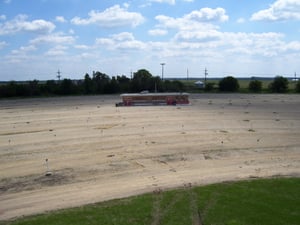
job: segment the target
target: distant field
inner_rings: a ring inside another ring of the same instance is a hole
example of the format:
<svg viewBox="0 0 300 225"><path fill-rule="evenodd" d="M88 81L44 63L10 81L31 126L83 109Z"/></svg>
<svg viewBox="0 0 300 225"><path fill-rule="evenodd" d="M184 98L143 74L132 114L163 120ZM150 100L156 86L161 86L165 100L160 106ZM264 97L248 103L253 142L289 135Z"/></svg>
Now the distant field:
<svg viewBox="0 0 300 225"><path fill-rule="evenodd" d="M1 225L36 225L40 224L49 225L65 225L70 224L74 225L95 224L135 225L147 224L151 225L160 224L180 225L199 224L211 224L220 225L224 224L233 225L287 225L299 224L300 218L300 178L276 178L274 179L266 179L224 183L211 185L200 187L191 187L187 186L184 188L170 191L147 194L119 200L115 200L91 205L72 209L68 209L21 219L11 222L2 222Z"/></svg>

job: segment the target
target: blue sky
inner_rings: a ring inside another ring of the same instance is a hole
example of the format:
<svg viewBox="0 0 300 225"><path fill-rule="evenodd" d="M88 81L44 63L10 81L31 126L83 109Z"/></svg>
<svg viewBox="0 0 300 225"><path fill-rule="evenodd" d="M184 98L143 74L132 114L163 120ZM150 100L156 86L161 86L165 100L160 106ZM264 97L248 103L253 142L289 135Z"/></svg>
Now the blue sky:
<svg viewBox="0 0 300 225"><path fill-rule="evenodd" d="M208 77L222 77L230 75L238 77L264 76L273 77L277 75L293 76L295 72L300 74L300 0L143 0L130 0L126 1L114 0L91 0L87 1L75 0L0 0L0 80L41 80L56 79L56 71L60 70L63 78L79 79L84 77L85 72L92 75L92 71L101 71L111 76L122 75L127 75L140 69L147 69L154 75L161 75L161 68L160 63L165 62L164 77L185 77L188 69L190 77L199 77L204 76L204 69L208 68Z"/></svg>

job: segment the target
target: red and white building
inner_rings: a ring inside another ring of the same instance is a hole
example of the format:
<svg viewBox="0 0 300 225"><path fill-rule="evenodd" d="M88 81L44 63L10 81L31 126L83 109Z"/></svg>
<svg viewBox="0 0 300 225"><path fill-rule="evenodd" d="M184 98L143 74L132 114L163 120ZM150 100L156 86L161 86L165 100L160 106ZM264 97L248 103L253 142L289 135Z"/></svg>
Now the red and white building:
<svg viewBox="0 0 300 225"><path fill-rule="evenodd" d="M129 94L121 94L122 102L118 104L118 106L123 105L123 106L127 106L158 105L166 105L189 104L189 94L187 93L131 93Z"/></svg>

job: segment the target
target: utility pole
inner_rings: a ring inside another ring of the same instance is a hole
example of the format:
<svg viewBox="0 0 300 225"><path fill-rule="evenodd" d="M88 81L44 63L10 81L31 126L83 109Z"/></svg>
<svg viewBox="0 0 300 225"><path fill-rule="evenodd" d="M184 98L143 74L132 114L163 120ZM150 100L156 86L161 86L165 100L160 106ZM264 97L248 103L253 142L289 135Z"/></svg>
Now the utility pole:
<svg viewBox="0 0 300 225"><path fill-rule="evenodd" d="M296 72L294 73L295 81L297 81L297 76Z"/></svg>
<svg viewBox="0 0 300 225"><path fill-rule="evenodd" d="M204 73L205 71L204 75L205 75L204 85L206 85L207 75L208 77L208 71L206 67Z"/></svg>
<svg viewBox="0 0 300 225"><path fill-rule="evenodd" d="M130 76L132 77L130 77L132 81L133 75L132 69L130 73L131 75Z"/></svg>
<svg viewBox="0 0 300 225"><path fill-rule="evenodd" d="M61 74L60 70L59 69L57 72L57 75L58 73L57 77L60 82Z"/></svg>
<svg viewBox="0 0 300 225"><path fill-rule="evenodd" d="M164 78L163 79L164 76L164 67L165 63L160 63L160 64L162 67L162 81Z"/></svg>

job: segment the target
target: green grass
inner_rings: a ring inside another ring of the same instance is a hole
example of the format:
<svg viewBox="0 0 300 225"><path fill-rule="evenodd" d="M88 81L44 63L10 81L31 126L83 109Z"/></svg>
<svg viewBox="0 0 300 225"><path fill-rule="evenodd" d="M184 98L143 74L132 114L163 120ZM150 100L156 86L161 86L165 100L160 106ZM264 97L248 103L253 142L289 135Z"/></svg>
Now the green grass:
<svg viewBox="0 0 300 225"><path fill-rule="evenodd" d="M299 192L300 188L300 179L292 178L294 179L274 179L262 180L246 181L235 183L221 184L217 184L202 188L197 189L199 207L203 217L203 224L224 224L233 225L237 224L244 225L248 224L255 225L263 224L266 225L284 224L295 225L300 223L300 196Z"/></svg>
<svg viewBox="0 0 300 225"><path fill-rule="evenodd" d="M276 178L272 179L266 179L245 181L224 183L198 187L180 189L164 192L149 194L118 200L109 201L107 202L54 212L36 216L24 218L14 221L0 222L1 225L33 225L37 224L74 225L78 224L83 225L103 224L118 225L122 225L147 224L152 225L159 224L186 225L190 224L217 225L287 225L300 224L300 178Z"/></svg>

